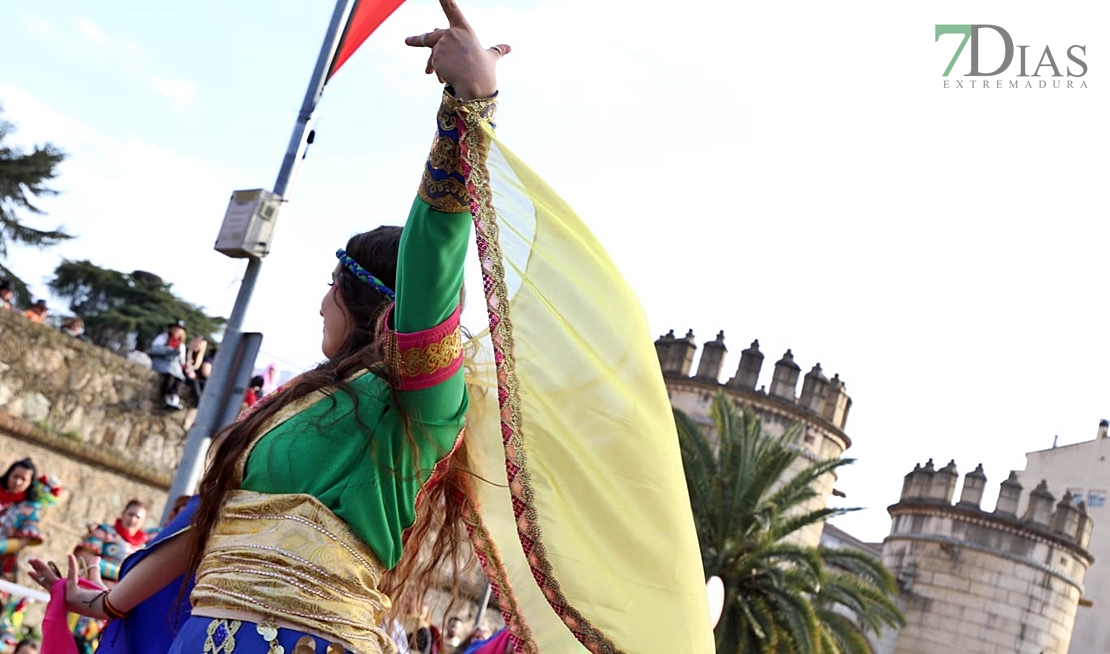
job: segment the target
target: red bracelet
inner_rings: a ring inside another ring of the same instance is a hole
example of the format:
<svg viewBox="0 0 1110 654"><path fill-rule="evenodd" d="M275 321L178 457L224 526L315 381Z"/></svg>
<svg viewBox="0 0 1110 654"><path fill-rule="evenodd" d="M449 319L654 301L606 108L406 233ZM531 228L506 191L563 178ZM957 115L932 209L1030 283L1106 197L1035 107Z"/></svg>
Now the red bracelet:
<svg viewBox="0 0 1110 654"><path fill-rule="evenodd" d="M102 598L102 606L105 613L110 620L122 619L126 617L126 612L119 611L110 603L109 599L110 592L105 592Z"/></svg>

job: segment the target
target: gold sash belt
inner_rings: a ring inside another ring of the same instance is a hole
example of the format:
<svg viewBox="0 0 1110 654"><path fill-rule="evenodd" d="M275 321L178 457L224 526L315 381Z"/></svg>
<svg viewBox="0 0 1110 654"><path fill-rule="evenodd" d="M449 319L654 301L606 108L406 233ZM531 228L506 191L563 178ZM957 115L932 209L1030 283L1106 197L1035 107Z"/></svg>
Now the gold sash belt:
<svg viewBox="0 0 1110 654"><path fill-rule="evenodd" d="M191 599L196 614L217 616L221 611L250 614L337 641L352 651L370 653L394 651L390 638L379 626L391 600L376 589L383 568L367 545L354 535L350 528L315 498L301 494L271 495L239 490L230 492L218 523L210 536Z"/></svg>

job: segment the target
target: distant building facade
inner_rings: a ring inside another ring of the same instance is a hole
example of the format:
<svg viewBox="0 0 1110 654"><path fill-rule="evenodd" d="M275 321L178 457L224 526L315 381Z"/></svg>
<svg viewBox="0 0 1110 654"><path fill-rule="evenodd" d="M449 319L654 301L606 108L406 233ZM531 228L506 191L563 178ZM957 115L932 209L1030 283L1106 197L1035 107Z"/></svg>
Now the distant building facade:
<svg viewBox="0 0 1110 654"><path fill-rule="evenodd" d="M965 476L959 501L952 504L959 477L954 461L937 471L931 461L906 475L899 502L888 509L892 519L891 532L882 545L882 560L898 581L906 627L884 639L878 654L1067 654L1087 572L1093 561L1089 548L1093 525L1083 505L1066 492L1058 502L1043 480L1027 495L1014 472L1001 484L995 509L989 513L980 507L987 479L981 465Z"/></svg>
<svg viewBox="0 0 1110 654"><path fill-rule="evenodd" d="M1090 546L1095 561L1088 572L1083 604L1076 619L1069 654L1105 654L1110 651L1110 528L1103 514L1110 510L1106 507L1110 484L1110 439L1108 435L1108 422L1104 420L1099 423L1095 440L1028 453L1026 469L1017 473L1019 479L1024 483L1045 479L1049 490L1056 496L1068 495L1076 504L1081 504L1097 522Z"/></svg>

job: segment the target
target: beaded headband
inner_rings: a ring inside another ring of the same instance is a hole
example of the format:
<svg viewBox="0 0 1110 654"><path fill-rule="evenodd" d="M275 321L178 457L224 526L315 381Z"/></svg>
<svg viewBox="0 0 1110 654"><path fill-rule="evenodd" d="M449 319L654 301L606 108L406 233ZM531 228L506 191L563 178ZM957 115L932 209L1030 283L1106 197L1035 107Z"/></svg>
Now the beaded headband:
<svg viewBox="0 0 1110 654"><path fill-rule="evenodd" d="M390 299L394 299L396 293L364 268L356 261L348 255L344 249L338 249L336 255L342 265L346 268L360 280L373 288L384 296Z"/></svg>

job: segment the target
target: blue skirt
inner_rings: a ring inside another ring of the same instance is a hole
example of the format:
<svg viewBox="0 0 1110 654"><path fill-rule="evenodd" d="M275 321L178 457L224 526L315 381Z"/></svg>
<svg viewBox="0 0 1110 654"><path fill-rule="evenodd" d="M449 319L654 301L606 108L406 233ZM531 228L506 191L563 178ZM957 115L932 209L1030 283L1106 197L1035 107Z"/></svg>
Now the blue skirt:
<svg viewBox="0 0 1110 654"><path fill-rule="evenodd" d="M346 654L342 646L330 643L326 640L291 629L261 628L254 622L193 616L187 619L181 626L167 654Z"/></svg>

